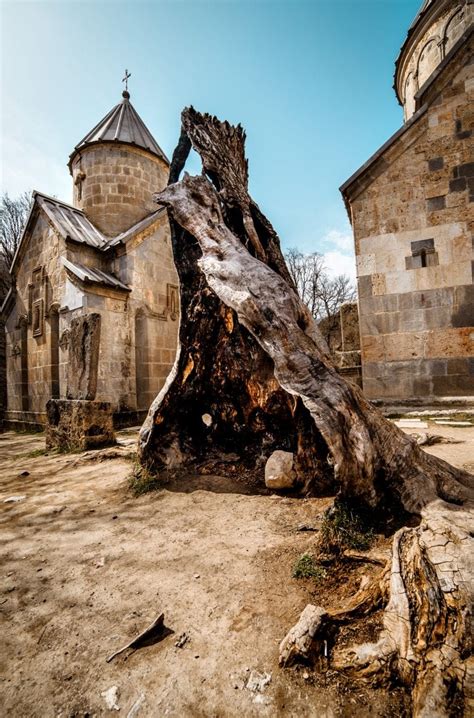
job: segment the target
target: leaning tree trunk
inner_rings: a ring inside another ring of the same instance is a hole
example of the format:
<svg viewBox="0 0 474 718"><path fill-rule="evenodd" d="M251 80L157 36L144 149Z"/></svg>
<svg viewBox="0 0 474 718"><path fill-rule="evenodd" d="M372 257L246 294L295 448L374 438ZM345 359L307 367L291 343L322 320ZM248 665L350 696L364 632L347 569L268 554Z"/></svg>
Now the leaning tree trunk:
<svg viewBox="0 0 474 718"><path fill-rule="evenodd" d="M365 398L358 388L345 382L329 360L325 343L288 277L274 230L248 194L243 130L191 109L183 111L183 133L172 164L171 184L156 200L170 209L174 251L181 283L182 315L180 331L180 353L168 382L152 406L140 436L141 460L158 468L201 458L209 451L231 452L256 465L275 448L295 450L302 485L315 491L334 483L340 496L380 512L398 510L421 518L417 528L402 528L394 537L391 566L379 578L379 587L371 592L385 605L384 626L378 643L331 651L332 666L363 676L378 674L387 680L397 678L412 690L414 716L448 716L465 694L471 649L469 628L473 577L471 536L474 477L424 453L417 444L386 420ZM191 144L202 157L203 175L177 181ZM346 614L357 614L357 606Z"/></svg>

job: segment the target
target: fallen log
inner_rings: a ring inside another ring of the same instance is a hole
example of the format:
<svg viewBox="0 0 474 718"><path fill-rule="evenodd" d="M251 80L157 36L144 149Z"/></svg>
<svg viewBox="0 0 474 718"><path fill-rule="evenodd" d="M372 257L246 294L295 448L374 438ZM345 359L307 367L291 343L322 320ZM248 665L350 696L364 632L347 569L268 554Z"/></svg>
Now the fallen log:
<svg viewBox="0 0 474 718"><path fill-rule="evenodd" d="M183 147L195 147L203 162L203 175L196 177L184 176L155 197L169 209L172 227L174 253L181 282L182 317L179 356L166 385L153 404L140 435L141 461L158 467L186 461L204 451L233 451L256 463L274 449L293 450L304 490L323 491L333 485L340 499L365 507L381 516L417 517L419 525L402 528L394 535L391 564L382 573L375 591L373 585L345 615L356 618L361 605L366 615L372 607L384 605L384 626L377 643L342 649L333 647L328 664L363 678L402 682L412 694L414 716L448 716L465 699L471 645L470 624L473 582L472 535L474 477L422 451L415 441L385 419L356 386L347 383L332 365L323 339L297 294L280 259L279 242L273 228L248 195L243 131L189 108L183 112L183 133L172 177L178 180L183 164Z"/></svg>

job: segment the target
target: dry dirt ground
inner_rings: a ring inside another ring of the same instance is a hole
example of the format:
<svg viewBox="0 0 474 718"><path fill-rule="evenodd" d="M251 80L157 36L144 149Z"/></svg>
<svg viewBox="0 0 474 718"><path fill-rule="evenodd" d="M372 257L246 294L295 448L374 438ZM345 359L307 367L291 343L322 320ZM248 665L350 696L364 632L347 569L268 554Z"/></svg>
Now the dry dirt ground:
<svg viewBox="0 0 474 718"><path fill-rule="evenodd" d="M84 717L112 714L102 693L117 686L119 715L145 717L324 716L404 716L406 699L397 687L386 690L353 686L337 675L319 676L304 668L280 670L277 664L279 642L308 602L337 605L356 589L363 575L375 569L359 563L342 580L330 575L320 583L292 578L292 566L299 555L313 547L316 533L296 530L301 523L319 524L332 499L293 499L245 493L245 486L214 476L193 477L136 499L128 487L132 461L123 456L98 460L101 454L42 454L43 435L4 433L0 435L0 503L2 531L0 609L2 632L0 671L1 714L7 716ZM430 426L430 432L458 437L464 443L432 446L428 450L466 468L474 469L474 427L460 429ZM168 631L162 640L106 662L106 658L140 632L163 610ZM136 438L132 432L121 432L122 453L131 452ZM181 648L175 645L184 632L190 638ZM13 496L25 498L15 502L4 502Z"/></svg>

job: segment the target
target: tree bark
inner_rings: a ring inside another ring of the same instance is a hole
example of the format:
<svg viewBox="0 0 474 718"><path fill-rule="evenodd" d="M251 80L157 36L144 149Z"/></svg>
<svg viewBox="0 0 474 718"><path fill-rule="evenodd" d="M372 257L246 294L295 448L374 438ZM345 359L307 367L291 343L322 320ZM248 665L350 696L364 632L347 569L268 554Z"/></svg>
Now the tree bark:
<svg viewBox="0 0 474 718"><path fill-rule="evenodd" d="M242 467L263 484L263 464L272 451L281 449L294 452L300 491L334 492L333 469L327 462L328 451L302 401L281 387L275 378L272 360L238 319L235 311L224 303L212 289L199 265L202 252L195 237L170 216L174 257L180 281L180 306L179 354L166 386L152 406L141 435L141 461L157 471L184 465L189 467L218 462L227 455L234 457L233 468ZM226 221L252 256L260 256L287 284L287 291L296 292L283 258L278 237L270 223L250 197L247 190L248 172L244 151L245 134L240 126L235 128L208 116L202 116L191 108L183 112L182 132L171 163L170 182L177 182L192 145L202 156L204 170L220 188L225 198ZM310 327L322 354L329 357L329 351L307 308L302 305L299 320L302 325Z"/></svg>
<svg viewBox="0 0 474 718"><path fill-rule="evenodd" d="M295 450L301 483L305 490L324 491L333 486L340 497L383 512L405 512L420 518L417 528L403 528L394 537L392 563L380 578L385 606L384 628L377 644L332 652L329 662L343 670L401 680L412 690L414 716L449 716L453 695L460 702L466 685L467 658L470 653L469 617L471 612L473 568L471 538L474 477L424 453L416 443L388 421L365 398L357 387L347 383L332 365L327 348L308 310L298 297L285 267L276 233L248 194L243 130L189 109L183 112L183 133L203 160L203 174L173 183L156 200L170 209L174 252L181 283L180 353L169 380L151 408L140 435L141 460L158 468L201 458L208 452L233 452L255 467L275 448ZM177 180L183 165L183 151L179 152L179 167L172 167L173 180Z"/></svg>

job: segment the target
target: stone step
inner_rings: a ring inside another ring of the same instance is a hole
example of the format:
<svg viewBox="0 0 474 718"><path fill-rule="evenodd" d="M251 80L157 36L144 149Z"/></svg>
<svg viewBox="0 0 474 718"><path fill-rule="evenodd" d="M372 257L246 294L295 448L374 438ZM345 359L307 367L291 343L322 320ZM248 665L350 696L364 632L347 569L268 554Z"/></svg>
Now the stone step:
<svg viewBox="0 0 474 718"><path fill-rule="evenodd" d="M400 428L411 428L424 429L428 428L428 423L417 419L402 419L394 421L395 425Z"/></svg>

